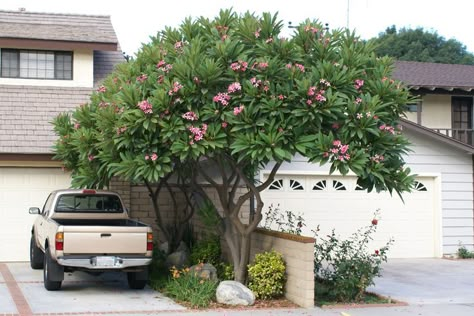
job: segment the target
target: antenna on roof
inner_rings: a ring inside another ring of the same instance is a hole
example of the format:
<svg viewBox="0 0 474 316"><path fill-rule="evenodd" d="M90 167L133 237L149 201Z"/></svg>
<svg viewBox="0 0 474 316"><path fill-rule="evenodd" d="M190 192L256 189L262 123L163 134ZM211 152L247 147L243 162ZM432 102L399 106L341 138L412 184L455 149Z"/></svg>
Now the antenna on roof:
<svg viewBox="0 0 474 316"><path fill-rule="evenodd" d="M25 7L21 7L17 9L21 12L25 12L26 10L26 8Z"/></svg>

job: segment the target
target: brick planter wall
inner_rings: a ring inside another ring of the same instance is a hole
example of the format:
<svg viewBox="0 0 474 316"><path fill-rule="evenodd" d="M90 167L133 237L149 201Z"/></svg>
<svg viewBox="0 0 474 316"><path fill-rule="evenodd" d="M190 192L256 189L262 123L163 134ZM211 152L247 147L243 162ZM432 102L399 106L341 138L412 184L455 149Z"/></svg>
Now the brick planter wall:
<svg viewBox="0 0 474 316"><path fill-rule="evenodd" d="M274 250L282 254L286 264L287 280L285 290L285 297L289 300L303 307L307 308L314 307L314 248L315 238L300 236L261 229L257 229L252 235L251 254L251 262L256 254L267 251Z"/></svg>

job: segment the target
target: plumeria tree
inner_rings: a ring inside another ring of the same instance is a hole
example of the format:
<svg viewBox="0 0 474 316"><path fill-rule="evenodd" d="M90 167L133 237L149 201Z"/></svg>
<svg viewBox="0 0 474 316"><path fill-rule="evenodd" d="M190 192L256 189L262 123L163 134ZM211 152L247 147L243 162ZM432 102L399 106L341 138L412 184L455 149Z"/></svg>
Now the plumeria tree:
<svg viewBox="0 0 474 316"><path fill-rule="evenodd" d="M283 26L276 16L267 13L260 16L247 13L240 16L225 9L214 19L186 19L178 29L167 28L142 47L134 60L120 66L91 97L90 103L77 109L71 118L62 114L54 124L60 137L56 145L57 156L73 171L74 183L79 186L104 185L111 176L118 175L150 186L168 179L174 170L187 170L188 176L183 177L193 192L205 197L207 192L198 184L205 182L216 190L219 201L214 208L219 220L216 229L224 238L230 250L237 280L244 281L249 257L250 236L262 218L263 201L260 193L270 185L283 162L290 162L297 153L312 162L331 165L331 171L346 174L351 171L358 176L358 185L367 190L385 190L401 193L410 189L413 180L404 164L403 157L407 152L408 141L401 135L397 122L410 98L407 89L390 78L393 62L387 58L376 58L371 45L359 40L355 34L345 30L326 31L319 22L307 20L298 27L291 39L279 36ZM271 163L271 172L264 182L256 181L258 169ZM255 206L248 220L242 220L243 204L253 199Z"/></svg>

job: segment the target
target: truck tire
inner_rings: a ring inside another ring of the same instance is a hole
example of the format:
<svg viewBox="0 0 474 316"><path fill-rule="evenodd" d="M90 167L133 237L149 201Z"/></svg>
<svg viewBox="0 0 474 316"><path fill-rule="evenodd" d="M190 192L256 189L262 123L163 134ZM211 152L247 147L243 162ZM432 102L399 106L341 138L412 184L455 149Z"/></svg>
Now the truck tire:
<svg viewBox="0 0 474 316"><path fill-rule="evenodd" d="M128 284L131 289L142 289L146 286L148 279L148 269L146 269L142 271L132 272L128 272L127 274Z"/></svg>
<svg viewBox="0 0 474 316"><path fill-rule="evenodd" d="M30 265L32 269L41 269L43 268L44 254L40 248L36 245L34 234L32 234L30 242Z"/></svg>
<svg viewBox="0 0 474 316"><path fill-rule="evenodd" d="M49 250L50 249L46 249L44 257L43 277L44 281L44 287L49 291L55 291L61 289L62 280L65 276L60 277L60 270L64 274L63 267L59 266L51 257ZM62 279L59 281L56 279Z"/></svg>

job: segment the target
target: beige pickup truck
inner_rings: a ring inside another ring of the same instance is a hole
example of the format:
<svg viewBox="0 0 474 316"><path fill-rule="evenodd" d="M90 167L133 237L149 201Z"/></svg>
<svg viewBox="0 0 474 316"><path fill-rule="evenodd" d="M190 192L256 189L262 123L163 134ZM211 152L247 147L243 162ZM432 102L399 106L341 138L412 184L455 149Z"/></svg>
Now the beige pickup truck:
<svg viewBox="0 0 474 316"><path fill-rule="evenodd" d="M130 288L137 289L143 289L147 283L148 275L148 266L152 261L153 240L152 231L150 227L140 222L130 219L119 195L110 191L88 190L68 190L57 190L50 194L41 210L37 207L31 207L28 213L39 215L33 224L30 247L30 264L33 269L43 269L44 286L48 290L59 290L64 279L64 272L71 272L79 270L98 272L112 271L116 270L127 272L128 283Z"/></svg>

